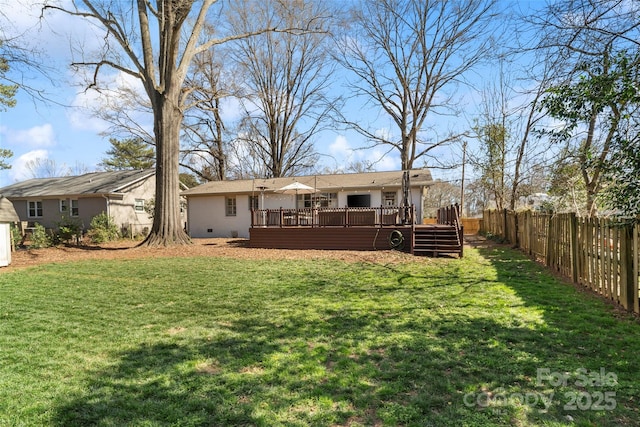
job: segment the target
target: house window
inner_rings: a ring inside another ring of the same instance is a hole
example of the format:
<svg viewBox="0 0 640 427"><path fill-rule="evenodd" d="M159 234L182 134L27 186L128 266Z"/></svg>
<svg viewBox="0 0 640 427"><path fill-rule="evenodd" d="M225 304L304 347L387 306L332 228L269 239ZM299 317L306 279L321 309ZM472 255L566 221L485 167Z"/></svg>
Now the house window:
<svg viewBox="0 0 640 427"><path fill-rule="evenodd" d="M383 205L386 206L397 206L396 196L396 192L383 192Z"/></svg>
<svg viewBox="0 0 640 427"><path fill-rule="evenodd" d="M42 201L29 201L28 204L28 216L29 218L33 218L42 217L43 215L43 208Z"/></svg>
<svg viewBox="0 0 640 427"><path fill-rule="evenodd" d="M142 212L144 211L144 207L145 201L144 199L135 199L135 202L134 207L136 212Z"/></svg>
<svg viewBox="0 0 640 427"><path fill-rule="evenodd" d="M226 216L236 216L236 198L234 197L226 197L225 200L225 210Z"/></svg>
<svg viewBox="0 0 640 427"><path fill-rule="evenodd" d="M337 193L317 193L315 194L308 194L298 195L298 206L306 208L317 207L330 208L334 208L338 207L338 198Z"/></svg>
<svg viewBox="0 0 640 427"><path fill-rule="evenodd" d="M249 210L257 210L259 209L259 205L258 196L249 196Z"/></svg>
<svg viewBox="0 0 640 427"><path fill-rule="evenodd" d="M62 199L60 201L60 212L64 214L65 213L70 213L70 216L75 217L79 216L78 199L74 200ZM70 201L71 209L69 209L69 208L69 203Z"/></svg>

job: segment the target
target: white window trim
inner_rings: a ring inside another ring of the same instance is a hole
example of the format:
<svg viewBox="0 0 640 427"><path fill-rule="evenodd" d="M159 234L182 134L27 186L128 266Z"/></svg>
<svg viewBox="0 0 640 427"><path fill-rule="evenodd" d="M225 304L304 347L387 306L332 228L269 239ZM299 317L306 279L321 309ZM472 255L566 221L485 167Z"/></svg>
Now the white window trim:
<svg viewBox="0 0 640 427"><path fill-rule="evenodd" d="M42 218L44 213L43 210L43 202L40 200L36 201L28 201L27 204L27 217L30 218ZM35 204L34 208L35 214L36 215L31 215L31 203ZM38 214L38 210L40 210L41 214L39 216ZM40 209L38 209L38 204L40 205Z"/></svg>
<svg viewBox="0 0 640 427"><path fill-rule="evenodd" d="M252 196L250 195L249 197L248 208L251 212L252 209L258 210L259 208L259 201L258 196ZM253 204L252 201L255 201Z"/></svg>
<svg viewBox="0 0 640 427"><path fill-rule="evenodd" d="M70 202L69 208L70 216L73 217L79 217L79 203L78 199L71 199ZM74 212L75 210L75 214Z"/></svg>
<svg viewBox="0 0 640 427"><path fill-rule="evenodd" d="M383 191L382 194L382 198L384 206L396 206L398 205L397 199L398 197L397 191ZM389 205L386 203L388 199L386 198L387 194L393 194L393 203L390 205Z"/></svg>
<svg viewBox="0 0 640 427"><path fill-rule="evenodd" d="M238 216L237 215L237 201L236 197L225 197L225 216L232 217ZM229 205L229 200L233 200L233 205ZM230 212L230 208L232 208L232 212Z"/></svg>

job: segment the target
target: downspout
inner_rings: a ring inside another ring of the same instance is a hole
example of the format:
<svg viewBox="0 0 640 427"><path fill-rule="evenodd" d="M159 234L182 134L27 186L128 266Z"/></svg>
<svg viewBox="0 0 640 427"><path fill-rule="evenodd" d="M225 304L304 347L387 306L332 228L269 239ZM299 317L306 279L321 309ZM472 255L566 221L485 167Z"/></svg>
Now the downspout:
<svg viewBox="0 0 640 427"><path fill-rule="evenodd" d="M103 194L103 197L106 201L106 213L110 218L110 201L109 197Z"/></svg>
<svg viewBox="0 0 640 427"><path fill-rule="evenodd" d="M106 203L106 208L107 220L109 223L111 218L110 211L110 200L108 196L103 194L103 198L105 199Z"/></svg>

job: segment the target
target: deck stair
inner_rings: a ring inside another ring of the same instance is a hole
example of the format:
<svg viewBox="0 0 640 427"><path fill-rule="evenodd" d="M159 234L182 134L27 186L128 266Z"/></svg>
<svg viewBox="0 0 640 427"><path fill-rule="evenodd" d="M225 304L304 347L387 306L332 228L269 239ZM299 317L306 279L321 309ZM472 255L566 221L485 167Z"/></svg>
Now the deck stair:
<svg viewBox="0 0 640 427"><path fill-rule="evenodd" d="M415 226L413 232L413 243L412 247L414 255L437 256L441 254L456 254L461 257L463 254L463 243L457 228L451 225L442 225L434 224L430 225Z"/></svg>
<svg viewBox="0 0 640 427"><path fill-rule="evenodd" d="M411 251L415 255L437 256L441 254L456 254L461 258L463 255L463 229L460 217L460 207L456 204L438 210L437 224L425 225L417 225L413 227Z"/></svg>

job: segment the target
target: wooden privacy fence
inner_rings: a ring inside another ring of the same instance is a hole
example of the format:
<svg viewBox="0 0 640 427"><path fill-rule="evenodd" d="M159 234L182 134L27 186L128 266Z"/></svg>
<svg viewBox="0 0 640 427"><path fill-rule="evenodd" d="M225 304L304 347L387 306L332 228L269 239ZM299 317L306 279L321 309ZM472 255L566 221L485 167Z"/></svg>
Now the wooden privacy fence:
<svg viewBox="0 0 640 427"><path fill-rule="evenodd" d="M582 285L621 305L628 310L640 314L639 284L640 268L640 225L624 221L598 217L586 218L578 217L574 214L547 214L528 211L518 212L506 210L486 210L483 214L480 233L497 236L514 245L554 270Z"/></svg>

